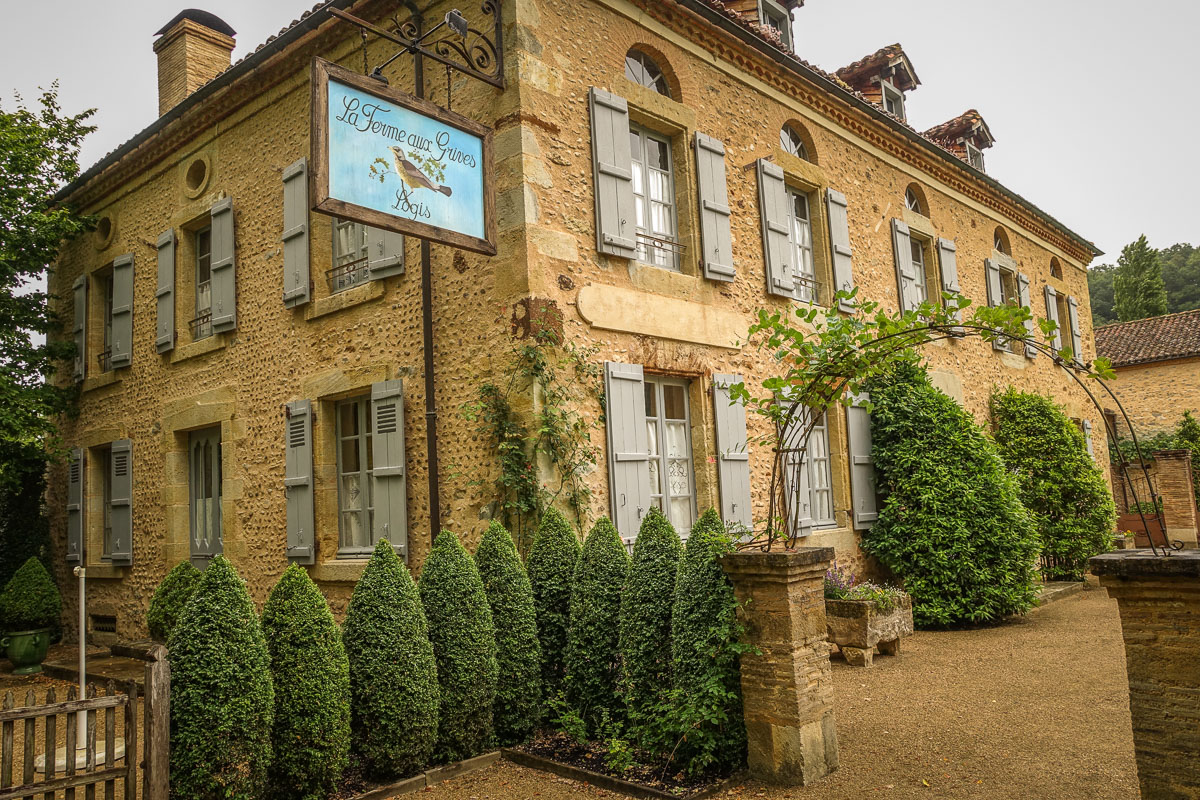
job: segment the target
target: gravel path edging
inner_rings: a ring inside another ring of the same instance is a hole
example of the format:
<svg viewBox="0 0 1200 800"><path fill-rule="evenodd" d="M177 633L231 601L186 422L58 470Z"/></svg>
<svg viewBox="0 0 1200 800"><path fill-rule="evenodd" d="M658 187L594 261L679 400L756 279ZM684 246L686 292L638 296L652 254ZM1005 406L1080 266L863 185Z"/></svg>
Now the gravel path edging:
<svg viewBox="0 0 1200 800"><path fill-rule="evenodd" d="M561 777L589 784L598 788L623 794L641 800L701 800L712 797L738 783L742 780L742 776L736 775L718 783L688 795L678 795L558 762L540 756L509 748L504 748L500 751L503 758L521 766L552 773Z"/></svg>
<svg viewBox="0 0 1200 800"><path fill-rule="evenodd" d="M419 774L388 785L380 786L354 796L352 800L380 800L417 792L436 785L446 780L464 775L489 767L498 761L501 757L500 751L494 751L461 761L436 767Z"/></svg>

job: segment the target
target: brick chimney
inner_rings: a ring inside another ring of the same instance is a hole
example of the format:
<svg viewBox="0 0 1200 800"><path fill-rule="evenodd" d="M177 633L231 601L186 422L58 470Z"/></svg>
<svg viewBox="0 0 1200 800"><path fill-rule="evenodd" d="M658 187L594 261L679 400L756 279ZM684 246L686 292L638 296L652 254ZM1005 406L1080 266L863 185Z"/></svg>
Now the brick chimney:
<svg viewBox="0 0 1200 800"><path fill-rule="evenodd" d="M153 48L158 58L158 80L159 112L161 116L181 102L194 91L230 67L236 32L226 23L211 13L195 9L185 9L159 30Z"/></svg>

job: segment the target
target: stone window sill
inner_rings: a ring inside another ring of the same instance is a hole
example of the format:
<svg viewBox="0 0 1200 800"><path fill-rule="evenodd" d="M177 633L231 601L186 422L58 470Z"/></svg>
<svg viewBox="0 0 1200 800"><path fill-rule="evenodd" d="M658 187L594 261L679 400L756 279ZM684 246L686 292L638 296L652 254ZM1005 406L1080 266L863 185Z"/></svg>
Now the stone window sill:
<svg viewBox="0 0 1200 800"><path fill-rule="evenodd" d="M383 281L378 279L315 300L307 305L305 309L305 319L310 321L344 309L379 299L384 295L384 288Z"/></svg>
<svg viewBox="0 0 1200 800"><path fill-rule="evenodd" d="M358 581L370 559L342 559L334 561L328 561L308 567L309 575L316 583L354 583Z"/></svg>
<svg viewBox="0 0 1200 800"><path fill-rule="evenodd" d="M117 370L113 369L95 376L85 378L81 386L81 392L85 393L121 382L121 378L118 374Z"/></svg>
<svg viewBox="0 0 1200 800"><path fill-rule="evenodd" d="M117 566L104 562L104 563L92 564L86 565L86 578L90 580L95 579L123 579L129 567L123 566Z"/></svg>
<svg viewBox="0 0 1200 800"><path fill-rule="evenodd" d="M225 349L230 341L227 333L215 333L206 338L183 345L176 346L171 354L170 363L175 364L190 359L199 357L217 351Z"/></svg>

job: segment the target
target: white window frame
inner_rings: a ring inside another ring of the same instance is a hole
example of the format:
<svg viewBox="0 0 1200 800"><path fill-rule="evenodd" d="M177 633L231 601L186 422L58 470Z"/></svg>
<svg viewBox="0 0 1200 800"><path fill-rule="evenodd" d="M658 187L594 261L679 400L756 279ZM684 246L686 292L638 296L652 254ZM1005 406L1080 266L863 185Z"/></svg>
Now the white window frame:
<svg viewBox="0 0 1200 800"><path fill-rule="evenodd" d="M759 20L761 25L768 27L780 33L780 37L785 47L792 49L791 24L791 15L784 6L771 0L759 0Z"/></svg>
<svg viewBox="0 0 1200 800"><path fill-rule="evenodd" d="M795 271L793 277L794 286L793 295L796 300L809 304L817 304L820 300L820 282L817 277L813 233L813 204L811 194L802 189L789 185L786 188L788 199L788 214L791 227L791 245L795 252ZM795 212L797 199L803 201L807 214L807 219L801 219ZM801 234L807 232L807 246L801 240Z"/></svg>
<svg viewBox="0 0 1200 800"><path fill-rule="evenodd" d="M638 207L642 210L641 219L635 219L637 234L636 258L641 263L680 272L680 250L678 222L678 210L676 202L675 169L671 138L639 125L630 124L630 135L639 139L639 147L631 149L631 165L636 216ZM651 171L646 158L646 140L652 140L665 145L667 158L667 201L651 201L647 193L649 176ZM657 203L667 207L670 232L653 232L649 227L650 203ZM638 186L640 180L641 193Z"/></svg>
<svg viewBox="0 0 1200 800"><path fill-rule="evenodd" d="M784 152L806 161L811 161L810 157L803 139L798 132L790 125L785 124L780 130L780 144Z"/></svg>
<svg viewBox="0 0 1200 800"><path fill-rule="evenodd" d="M193 560L200 558L208 559L223 551L222 512L221 508L223 491L221 432L220 425L191 431L188 436L189 531L192 546L191 555ZM195 548L202 527L209 535L210 548L208 552L198 552ZM201 484L201 477L211 482L214 494L211 507L205 507L200 504L208 499ZM207 474L204 468L203 446L212 447Z"/></svg>
<svg viewBox="0 0 1200 800"><path fill-rule="evenodd" d="M985 172L985 165L983 152L968 141L964 142L968 163L981 172Z"/></svg>
<svg viewBox="0 0 1200 800"><path fill-rule="evenodd" d="M806 466L809 471L810 505L814 529L836 527L836 511L834 507L834 500L832 480L832 454L830 444L828 413L823 413L814 425L809 437L805 454ZM828 516L820 515L817 510L826 507L828 510ZM818 500L822 495L825 499L825 507Z"/></svg>
<svg viewBox="0 0 1200 800"><path fill-rule="evenodd" d="M366 283L370 280L369 263L369 244L367 238L367 225L338 217L333 217L332 222L332 260L333 268L330 272L329 281L331 294ZM343 249L343 239L351 244L350 249ZM357 239L358 247L352 246Z"/></svg>
<svg viewBox="0 0 1200 800"><path fill-rule="evenodd" d="M360 558L370 555L374 548L373 536L374 492L371 400L370 393L336 402L334 410L339 542L338 557ZM348 499L346 495L345 479L356 477L363 496L358 508L346 508ZM354 441L358 457L358 470L346 472L343 460L343 444L349 441ZM365 542L348 542L346 516L354 514L359 515L359 531L365 535ZM358 434L348 434L344 429L342 411L347 408L353 408L358 428Z"/></svg>
<svg viewBox="0 0 1200 800"><path fill-rule="evenodd" d="M898 89L891 81L885 79L881 79L881 94L882 106L886 112L891 113L902 121L906 120L905 98L903 92ZM888 108L889 95L898 111L890 111Z"/></svg>
<svg viewBox="0 0 1200 800"><path fill-rule="evenodd" d="M927 216L921 204L920 199L910 186L905 191L905 205L907 209L923 216Z"/></svg>
<svg viewBox="0 0 1200 800"><path fill-rule="evenodd" d="M625 58L625 77L632 82L673 100L664 71L649 54L635 47L628 51ZM631 59L640 69L641 75L632 68L630 64ZM654 72L649 68L653 67Z"/></svg>
<svg viewBox="0 0 1200 800"><path fill-rule="evenodd" d="M657 493L652 482L650 489L651 504L656 505L671 522L681 537L686 538L697 517L695 466L691 437L690 398L690 381L659 376L646 375L644 379L645 393L654 397L653 415L648 403L646 410L646 420L648 432L648 452L651 470L657 469L659 479ZM683 438L687 454L672 458L666 453L667 431L667 420L663 417L665 386L677 387L681 390L684 404L684 420L670 420L677 423L683 421L685 434ZM672 462L686 462L688 487L685 493L670 492L670 467ZM673 514L673 499L687 499L690 520L677 519Z"/></svg>
<svg viewBox="0 0 1200 800"><path fill-rule="evenodd" d="M212 226L208 225L198 229L192 233L194 256L194 281L193 285L194 305L194 318L191 327L193 342L213 335L211 315L212 311ZM201 282L201 271L204 266L204 259L207 259L208 280ZM202 236L207 242L207 249L201 250ZM202 299L202 286L207 290L205 294L207 302ZM209 318L205 321L201 321L205 316Z"/></svg>

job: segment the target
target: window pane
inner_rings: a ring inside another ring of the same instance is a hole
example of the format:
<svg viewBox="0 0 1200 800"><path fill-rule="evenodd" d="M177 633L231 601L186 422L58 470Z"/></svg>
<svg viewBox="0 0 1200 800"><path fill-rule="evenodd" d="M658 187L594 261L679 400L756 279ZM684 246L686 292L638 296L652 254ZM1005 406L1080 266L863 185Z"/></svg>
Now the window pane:
<svg viewBox="0 0 1200 800"><path fill-rule="evenodd" d="M664 418L670 420L686 420L686 393L684 387L676 384L664 384L663 390Z"/></svg>
<svg viewBox="0 0 1200 800"><path fill-rule="evenodd" d="M653 138L647 137L646 143L647 153L646 159L649 167L660 170L667 170L669 167L669 158L668 145L664 142Z"/></svg>
<svg viewBox="0 0 1200 800"><path fill-rule="evenodd" d="M645 407L647 417L656 417L657 415L655 384L647 381L644 385Z"/></svg>

